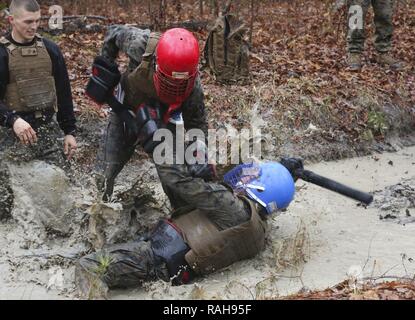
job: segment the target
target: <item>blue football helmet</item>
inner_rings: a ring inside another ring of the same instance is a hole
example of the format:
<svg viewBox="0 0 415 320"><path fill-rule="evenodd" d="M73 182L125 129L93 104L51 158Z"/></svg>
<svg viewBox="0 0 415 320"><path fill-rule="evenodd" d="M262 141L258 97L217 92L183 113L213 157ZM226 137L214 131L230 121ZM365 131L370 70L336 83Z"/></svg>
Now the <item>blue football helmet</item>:
<svg viewBox="0 0 415 320"><path fill-rule="evenodd" d="M264 163L241 164L225 174L224 181L232 187L235 191L244 193L250 198L258 203L265 208L267 213L271 214L279 210L287 208L294 197L295 191L295 186L294 181L290 173L284 166L277 162L266 162Z"/></svg>

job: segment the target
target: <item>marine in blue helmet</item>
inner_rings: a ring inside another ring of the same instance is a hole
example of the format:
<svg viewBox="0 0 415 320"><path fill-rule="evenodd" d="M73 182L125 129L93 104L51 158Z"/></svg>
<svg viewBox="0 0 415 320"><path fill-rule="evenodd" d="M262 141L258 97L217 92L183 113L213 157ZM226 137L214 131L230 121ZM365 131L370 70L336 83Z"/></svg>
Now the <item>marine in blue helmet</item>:
<svg viewBox="0 0 415 320"><path fill-rule="evenodd" d="M297 164L302 166L302 162L293 158L288 169L278 162L239 165L225 175L223 184L208 182L191 174L186 165L170 165L172 170L162 170L161 180L165 184L174 186L175 209L170 218L159 221L150 233L138 241L111 246L98 252L87 255L80 259L76 268L76 283L82 295L89 298L106 296L108 289L134 287L145 281L163 280L170 281L175 285L190 283L195 277L215 272L238 261L255 257L265 246L267 217L288 207L294 196L295 191L294 180L290 172Z"/></svg>

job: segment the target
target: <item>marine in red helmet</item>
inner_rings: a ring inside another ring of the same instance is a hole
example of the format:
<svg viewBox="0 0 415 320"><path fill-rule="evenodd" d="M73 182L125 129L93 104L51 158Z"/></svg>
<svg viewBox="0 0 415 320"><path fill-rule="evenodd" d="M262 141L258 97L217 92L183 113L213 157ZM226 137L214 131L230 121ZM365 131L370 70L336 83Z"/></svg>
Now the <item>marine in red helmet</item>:
<svg viewBox="0 0 415 320"><path fill-rule="evenodd" d="M144 150L151 154L156 144L151 137L158 128L166 128L175 133L175 125L183 122L185 130L200 129L207 135L207 122L203 91L198 74L199 54L198 41L191 32L181 28L170 29L162 34L129 26L116 25L110 27L106 35L101 54L94 60L91 77L86 90L87 95L99 103L108 103L112 109L98 154L96 169L98 187L103 191L103 200L108 200L113 192L115 179L134 152L138 140ZM115 62L120 51L128 54L129 62L127 71L121 75ZM209 167L205 166L203 170L195 173L208 177L210 173ZM163 186L168 196L173 202L170 190ZM157 171L169 170L170 167L157 167Z"/></svg>
<svg viewBox="0 0 415 320"><path fill-rule="evenodd" d="M161 101L171 105L179 104L183 103L193 90L198 73L199 53L199 48L198 43L194 36L187 30L179 28L175 28L169 30L162 35L156 49L156 69L153 77L155 87L157 94Z"/></svg>

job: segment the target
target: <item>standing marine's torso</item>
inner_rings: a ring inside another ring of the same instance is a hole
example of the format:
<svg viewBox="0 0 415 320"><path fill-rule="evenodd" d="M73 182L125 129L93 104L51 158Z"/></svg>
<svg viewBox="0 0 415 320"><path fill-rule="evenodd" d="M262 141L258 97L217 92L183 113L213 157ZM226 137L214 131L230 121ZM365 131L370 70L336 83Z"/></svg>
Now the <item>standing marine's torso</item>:
<svg viewBox="0 0 415 320"><path fill-rule="evenodd" d="M9 40L3 37L0 39L0 43L6 47L8 53L9 69L9 82L7 86L4 99L6 104L9 109L17 112L31 112L49 110L57 110L57 100L55 82L53 75L52 62L48 52L41 37L37 35L33 45L29 46L19 46L10 42Z"/></svg>

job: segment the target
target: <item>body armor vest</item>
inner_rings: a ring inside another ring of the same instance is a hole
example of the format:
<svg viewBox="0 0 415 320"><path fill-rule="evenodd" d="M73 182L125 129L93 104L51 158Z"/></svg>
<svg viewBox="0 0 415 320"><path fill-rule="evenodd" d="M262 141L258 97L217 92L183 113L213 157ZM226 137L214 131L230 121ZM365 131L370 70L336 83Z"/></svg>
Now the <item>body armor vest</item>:
<svg viewBox="0 0 415 320"><path fill-rule="evenodd" d="M4 100L7 106L11 110L18 112L31 112L49 110L53 110L57 111L57 100L55 82L52 72L52 62L48 52L43 43L41 36L36 35L35 43L31 46L18 46L13 44L4 37L0 39L0 43L7 47L9 62L9 83L7 86Z"/></svg>
<svg viewBox="0 0 415 320"><path fill-rule="evenodd" d="M155 59L154 53L161 35L160 33L152 32L149 37L144 54L143 54L141 63L133 72L127 72L123 75L122 86L125 92L125 102L131 109L147 102L151 99L158 99L153 79Z"/></svg>
<svg viewBox="0 0 415 320"><path fill-rule="evenodd" d="M265 243L266 222L261 219L253 202L245 198L242 199L249 203L251 211L251 220L231 228L220 231L209 219L203 212L196 210L173 218L173 223L178 226L183 233L183 237L191 249L186 253L185 258L190 267L198 274L207 274L218 270L228 266L238 261L251 258L264 249Z"/></svg>

